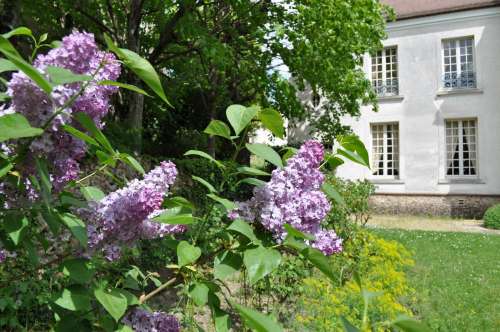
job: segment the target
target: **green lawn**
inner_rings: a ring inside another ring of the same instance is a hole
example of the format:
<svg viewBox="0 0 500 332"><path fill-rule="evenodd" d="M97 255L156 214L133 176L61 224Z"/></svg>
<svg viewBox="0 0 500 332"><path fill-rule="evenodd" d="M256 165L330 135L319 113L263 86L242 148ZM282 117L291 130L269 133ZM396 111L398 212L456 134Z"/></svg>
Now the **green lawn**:
<svg viewBox="0 0 500 332"><path fill-rule="evenodd" d="M378 229L375 233L385 238L399 241L414 253L415 265L409 272L410 283L416 290L416 302L412 306L420 318L434 331L500 331L500 236L465 233L459 233L424 231L414 231Z"/></svg>

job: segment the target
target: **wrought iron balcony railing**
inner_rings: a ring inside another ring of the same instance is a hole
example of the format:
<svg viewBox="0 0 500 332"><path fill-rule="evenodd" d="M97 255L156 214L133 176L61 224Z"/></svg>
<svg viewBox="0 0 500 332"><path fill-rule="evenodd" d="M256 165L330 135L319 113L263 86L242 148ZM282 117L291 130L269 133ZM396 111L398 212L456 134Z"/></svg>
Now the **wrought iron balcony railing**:
<svg viewBox="0 0 500 332"><path fill-rule="evenodd" d="M381 97L386 96L398 96L399 94L399 83L397 79L388 79L385 83L387 84L379 84L375 82L373 82L373 87L377 95Z"/></svg>
<svg viewBox="0 0 500 332"><path fill-rule="evenodd" d="M474 72L470 71L465 71L467 72L463 72L459 75L456 73L448 73L444 74L443 81L443 87L451 89L456 88L476 88L476 76Z"/></svg>

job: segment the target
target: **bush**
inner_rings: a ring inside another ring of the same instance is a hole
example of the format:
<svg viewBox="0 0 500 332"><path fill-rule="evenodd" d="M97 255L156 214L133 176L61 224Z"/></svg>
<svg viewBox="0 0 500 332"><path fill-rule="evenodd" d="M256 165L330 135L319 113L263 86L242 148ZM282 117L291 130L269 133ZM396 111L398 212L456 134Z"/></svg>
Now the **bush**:
<svg viewBox="0 0 500 332"><path fill-rule="evenodd" d="M408 285L404 270L413 264L409 251L400 244L394 241L387 241L377 237L365 230L359 230L350 242L346 243L344 252L340 255L335 257L331 262L339 277L338 284L334 284L328 279L321 276L304 279L304 291L299 301L300 310L296 317L296 321L302 326L302 331L337 331L342 330L341 317L345 317L356 326L361 326L363 311L363 300L359 286L353 277L354 271L358 271L362 281L362 285L365 290L372 292L381 292L373 300L369 308L369 323L375 331L384 331L389 329L380 323L394 319L401 314L412 315L404 305L405 298L414 292Z"/></svg>
<svg viewBox="0 0 500 332"><path fill-rule="evenodd" d="M497 204L487 209L485 213L483 218L485 227L496 229L500 229L500 204Z"/></svg>
<svg viewBox="0 0 500 332"><path fill-rule="evenodd" d="M375 189L374 185L367 180L361 181L362 180L353 181L340 179L331 175L327 180L339 193L345 203L343 205L331 200L333 207L325 222L339 234L342 238L347 239L351 236L353 229L356 225L364 225L369 219L371 215L369 205L369 198L374 193Z"/></svg>

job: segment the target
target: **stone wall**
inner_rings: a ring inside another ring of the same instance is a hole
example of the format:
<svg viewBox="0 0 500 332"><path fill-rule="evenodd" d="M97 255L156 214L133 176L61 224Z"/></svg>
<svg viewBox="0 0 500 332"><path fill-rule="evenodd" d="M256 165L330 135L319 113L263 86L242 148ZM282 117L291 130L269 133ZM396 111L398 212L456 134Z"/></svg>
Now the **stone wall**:
<svg viewBox="0 0 500 332"><path fill-rule="evenodd" d="M375 194L370 199L370 205L374 213L381 214L421 215L442 216L446 216L460 218L468 218L481 219L488 207L500 202L500 195L491 196L483 195L433 195L411 194Z"/></svg>

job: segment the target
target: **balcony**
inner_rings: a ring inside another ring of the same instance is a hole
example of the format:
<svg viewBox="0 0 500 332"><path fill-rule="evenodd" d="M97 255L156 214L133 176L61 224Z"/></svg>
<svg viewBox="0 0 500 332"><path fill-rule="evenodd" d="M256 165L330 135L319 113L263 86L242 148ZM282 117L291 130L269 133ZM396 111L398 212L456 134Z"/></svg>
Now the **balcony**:
<svg viewBox="0 0 500 332"><path fill-rule="evenodd" d="M379 80L378 82L373 82L373 88L375 92L379 98L392 97L398 97L399 95L399 83L397 79L389 79L384 83L386 84L382 84Z"/></svg>
<svg viewBox="0 0 500 332"><path fill-rule="evenodd" d="M466 71L468 72L463 72L459 74L455 73L448 73L444 74L443 81L443 89L473 89L477 88L476 76L474 72L470 71Z"/></svg>

